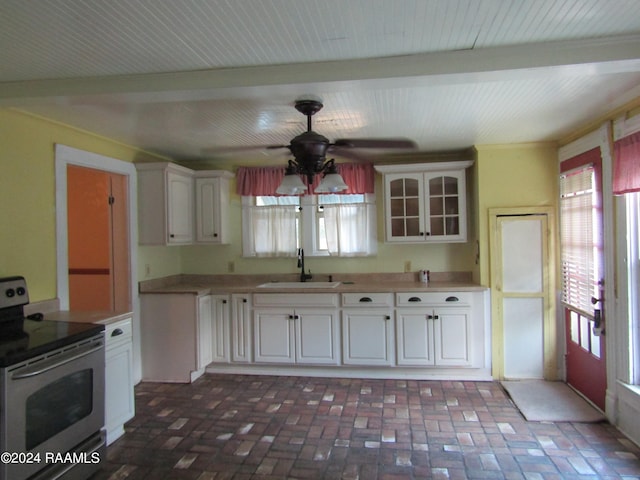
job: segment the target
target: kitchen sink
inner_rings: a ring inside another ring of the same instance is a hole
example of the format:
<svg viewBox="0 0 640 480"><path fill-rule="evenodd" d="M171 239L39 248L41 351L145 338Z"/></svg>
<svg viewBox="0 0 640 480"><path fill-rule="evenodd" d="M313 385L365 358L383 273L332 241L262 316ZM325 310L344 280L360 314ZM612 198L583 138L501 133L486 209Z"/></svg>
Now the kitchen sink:
<svg viewBox="0 0 640 480"><path fill-rule="evenodd" d="M271 282L258 285L258 288L267 288L298 289L303 289L328 288L334 288L341 284L338 282L327 282L320 281L316 282Z"/></svg>

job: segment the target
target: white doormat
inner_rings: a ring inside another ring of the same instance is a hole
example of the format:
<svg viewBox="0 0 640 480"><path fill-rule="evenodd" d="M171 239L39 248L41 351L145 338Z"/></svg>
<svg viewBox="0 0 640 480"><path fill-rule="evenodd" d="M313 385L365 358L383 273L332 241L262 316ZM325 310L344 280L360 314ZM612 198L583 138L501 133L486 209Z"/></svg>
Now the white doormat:
<svg viewBox="0 0 640 480"><path fill-rule="evenodd" d="M525 418L530 421L569 422L585 422L592 423L606 420L605 416L563 382L555 382L539 380L520 380L518 381L502 381L501 383Z"/></svg>

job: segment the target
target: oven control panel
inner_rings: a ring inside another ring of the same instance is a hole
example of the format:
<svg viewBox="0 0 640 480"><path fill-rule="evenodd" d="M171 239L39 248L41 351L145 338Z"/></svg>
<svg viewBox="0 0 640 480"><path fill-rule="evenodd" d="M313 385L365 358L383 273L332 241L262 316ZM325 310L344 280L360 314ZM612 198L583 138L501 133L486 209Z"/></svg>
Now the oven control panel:
<svg viewBox="0 0 640 480"><path fill-rule="evenodd" d="M25 277L17 276L12 277L8 277L0 278L0 309L10 307L25 305L29 303L29 299Z"/></svg>

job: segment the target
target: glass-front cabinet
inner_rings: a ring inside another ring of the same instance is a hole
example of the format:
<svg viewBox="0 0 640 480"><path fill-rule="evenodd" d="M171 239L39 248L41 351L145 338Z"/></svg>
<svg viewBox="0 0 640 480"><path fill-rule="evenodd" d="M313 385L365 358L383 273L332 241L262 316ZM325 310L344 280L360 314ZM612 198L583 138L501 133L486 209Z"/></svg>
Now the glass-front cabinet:
<svg viewBox="0 0 640 480"><path fill-rule="evenodd" d="M466 193L465 170L472 162L440 162L427 164L376 166L376 169L384 174L385 202L385 238L387 242L419 243L424 242L466 242Z"/></svg>

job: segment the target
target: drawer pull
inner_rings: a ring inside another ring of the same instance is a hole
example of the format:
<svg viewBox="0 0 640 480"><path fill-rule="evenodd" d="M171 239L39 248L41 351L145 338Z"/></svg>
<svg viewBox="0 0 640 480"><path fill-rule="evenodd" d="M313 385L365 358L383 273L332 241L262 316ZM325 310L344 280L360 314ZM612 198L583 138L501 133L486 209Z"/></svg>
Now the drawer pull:
<svg viewBox="0 0 640 480"><path fill-rule="evenodd" d="M455 296L448 296L445 301L448 302L458 302L459 300L459 298Z"/></svg>
<svg viewBox="0 0 640 480"><path fill-rule="evenodd" d="M366 303L374 301L369 297L363 297L359 299L359 302Z"/></svg>
<svg viewBox="0 0 640 480"><path fill-rule="evenodd" d="M421 302L421 298L417 297L411 297L407 300L410 302Z"/></svg>
<svg viewBox="0 0 640 480"><path fill-rule="evenodd" d="M118 328L115 328L111 334L111 337L114 337L122 335L124 333L122 329Z"/></svg>

